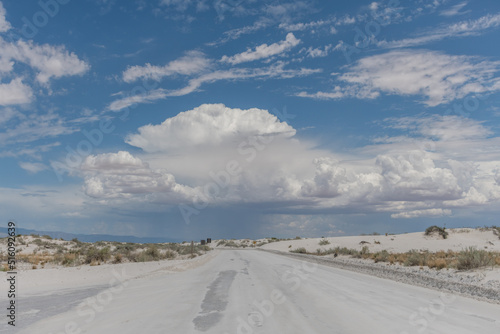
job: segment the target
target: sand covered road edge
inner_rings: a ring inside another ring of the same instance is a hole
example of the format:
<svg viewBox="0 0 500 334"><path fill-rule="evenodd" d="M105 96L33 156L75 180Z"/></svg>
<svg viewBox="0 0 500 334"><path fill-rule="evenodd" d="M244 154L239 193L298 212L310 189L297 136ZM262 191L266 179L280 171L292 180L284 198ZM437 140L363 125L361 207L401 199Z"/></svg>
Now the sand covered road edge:
<svg viewBox="0 0 500 334"><path fill-rule="evenodd" d="M402 283L433 289L442 292L449 292L458 294L462 296L497 304L500 304L500 293L498 289L481 286L469 283L459 282L453 280L453 274L447 276L443 275L439 278L431 276L437 272L425 270L420 273L416 272L412 272L403 267L395 267L384 264L380 264L357 261L347 258L332 258L313 255L293 253L263 249L257 249L260 251L276 254L341 269L348 270L381 278L388 279Z"/></svg>

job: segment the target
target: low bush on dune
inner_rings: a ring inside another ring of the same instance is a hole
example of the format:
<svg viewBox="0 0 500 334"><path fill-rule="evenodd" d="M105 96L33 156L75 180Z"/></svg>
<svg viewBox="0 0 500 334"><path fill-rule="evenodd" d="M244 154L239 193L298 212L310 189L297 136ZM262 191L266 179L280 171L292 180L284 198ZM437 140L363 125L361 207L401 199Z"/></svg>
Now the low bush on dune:
<svg viewBox="0 0 500 334"><path fill-rule="evenodd" d="M327 250L319 248L313 253L308 253L304 247L297 248L289 251L293 253L310 254L321 256L332 255L343 255L361 259L370 259L376 262L388 262L388 265L398 264L406 266L414 266L434 268L438 270L449 268L454 268L460 270L467 270L491 266L500 265L500 252L489 252L471 247L458 252L451 251L451 250L434 252L413 250L403 253L390 253L386 250L373 253L370 252L369 247L365 245L361 250L351 249L344 247L331 248Z"/></svg>
<svg viewBox="0 0 500 334"><path fill-rule="evenodd" d="M445 229L434 225L435 226L431 226L426 229L424 234L427 235L431 235L435 233L437 233L443 237L443 239L447 239L448 235L448 233Z"/></svg>
<svg viewBox="0 0 500 334"><path fill-rule="evenodd" d="M323 239L319 241L319 245L321 246L330 244L330 243L327 239Z"/></svg>
<svg viewBox="0 0 500 334"><path fill-rule="evenodd" d="M306 248L302 247L298 248L295 249L289 251L293 253L307 254L307 252Z"/></svg>
<svg viewBox="0 0 500 334"><path fill-rule="evenodd" d="M474 247L469 247L460 252L458 256L457 269L462 270L468 270L492 265L495 263L495 259L491 257L489 253L483 250L478 250Z"/></svg>
<svg viewBox="0 0 500 334"><path fill-rule="evenodd" d="M85 263L89 264L94 263L105 263L110 257L110 249L111 248L107 247L100 249L97 248L93 246L88 249L86 254L85 257Z"/></svg>

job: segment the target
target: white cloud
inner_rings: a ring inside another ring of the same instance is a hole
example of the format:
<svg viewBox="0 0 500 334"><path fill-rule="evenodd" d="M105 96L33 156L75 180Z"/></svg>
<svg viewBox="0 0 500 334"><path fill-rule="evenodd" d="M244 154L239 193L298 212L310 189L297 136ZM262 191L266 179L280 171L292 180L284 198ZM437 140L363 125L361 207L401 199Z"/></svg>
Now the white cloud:
<svg viewBox="0 0 500 334"><path fill-rule="evenodd" d="M435 42L448 38L471 36L476 36L490 29L500 27L500 13L496 14L489 14L477 19L464 21L438 28L436 28L429 32L420 36L392 41L381 41L377 43L378 46L384 48L402 48L423 45L428 43Z"/></svg>
<svg viewBox="0 0 500 334"><path fill-rule="evenodd" d="M434 115L424 118L416 116L417 117L405 117L394 119L386 119L386 122L391 122L390 127L398 129L406 129L425 137L436 140L445 141L470 140L484 139L493 134L491 130L482 125L482 122L453 115L447 115L443 116L439 115Z"/></svg>
<svg viewBox="0 0 500 334"><path fill-rule="evenodd" d="M386 119L387 126L404 134L377 140L375 145L360 148L348 156L315 148L319 144L299 140L293 127L262 109L241 110L218 104L206 104L171 117L160 124L143 126L134 134L128 136L127 143L142 149L142 154L135 156L127 152L111 153L88 157L80 169L85 179L84 189L88 195L99 200L119 200L123 203L175 204L184 203L193 206L193 198L204 198L212 205L263 203L271 207L279 204L280 210L297 209L313 212L317 210L365 213L377 212L388 213L394 218L439 217L451 214L451 210L460 210L495 203L500 200L500 141L482 122L455 116L420 116ZM227 163L236 161L240 170L236 175L228 176Z"/></svg>
<svg viewBox="0 0 500 334"><path fill-rule="evenodd" d="M8 127L4 132L0 132L0 146L6 146L15 143L26 143L35 141L43 138L54 137L73 133L77 130L67 126L64 120L58 115L50 112L45 114L39 114L35 112L31 112L25 115L20 112L16 114L16 124Z"/></svg>
<svg viewBox="0 0 500 334"><path fill-rule="evenodd" d="M235 55L230 57L228 56L222 56L221 61L233 64L233 65L245 62L255 61L256 60L268 58L285 52L291 49L300 43L301 41L294 36L293 33L289 33L284 41L282 41L270 45L264 44L257 46L254 50L248 49L247 51Z"/></svg>
<svg viewBox="0 0 500 334"><path fill-rule="evenodd" d="M194 191L188 187L177 184L173 175L161 169L151 169L148 164L133 156L128 152L120 151L120 152L88 156L82 164L81 169L85 176L84 191L89 197L109 199L118 198L130 198L136 196L141 196L155 194L163 194L169 196L169 200L179 200L187 198L194 195Z"/></svg>
<svg viewBox="0 0 500 334"><path fill-rule="evenodd" d="M447 9L440 12L440 15L445 16L451 16L462 15L466 13L467 12L461 12L459 11L469 3L467 1L463 1L463 2L457 4Z"/></svg>
<svg viewBox="0 0 500 334"><path fill-rule="evenodd" d="M447 209L441 209L437 208L435 209L429 209L417 210L402 212L397 214L393 214L392 213L391 218L404 218L409 219L407 218L428 217L438 217L449 216L452 214L451 210Z"/></svg>
<svg viewBox="0 0 500 334"><path fill-rule="evenodd" d="M32 68L38 70L39 72L36 77L37 81L45 85L52 78L58 78L66 76L82 75L89 70L90 66L85 62L81 60L73 53L68 52L64 47L60 46L56 47L47 44L43 45L36 45L31 41L18 41L14 48L14 54L11 55L13 59L29 64Z"/></svg>
<svg viewBox="0 0 500 334"><path fill-rule="evenodd" d="M332 19L313 21L305 23L282 23L279 25L279 29L280 28L287 31L295 31L314 30L321 27L328 26L328 28L333 28L334 30L329 29L331 33L336 33L336 29L331 25L338 23L338 18L334 18Z"/></svg>
<svg viewBox="0 0 500 334"><path fill-rule="evenodd" d="M21 73L16 73L15 66L18 63L26 64L33 71L35 75L36 82L47 87L50 79L76 75L81 75L89 70L89 65L85 62L81 60L73 53L68 52L63 46L39 45L35 44L31 41L18 40L17 42L7 42L0 36L0 80L10 79L10 83L0 83L0 106L25 104L31 102L34 98L33 80L26 70Z"/></svg>
<svg viewBox="0 0 500 334"><path fill-rule="evenodd" d="M286 123L280 122L276 116L270 114L265 110L254 108L246 110L228 108L222 104L204 104L194 109L181 113L174 117L169 118L159 125L147 125L138 129L139 134L129 135L126 140L128 144L141 148L147 152L165 152L182 150L196 146L216 146L228 141L241 141L248 136L252 135L263 136L267 135L289 137L294 136L296 131Z"/></svg>
<svg viewBox="0 0 500 334"><path fill-rule="evenodd" d="M16 105L30 103L33 98L33 93L31 87L23 83L21 78L17 78L6 84L0 84L0 106Z"/></svg>
<svg viewBox="0 0 500 334"><path fill-rule="evenodd" d="M2 2L0 2L0 32L5 32L11 29L11 25L10 24L6 19L6 12L4 7L3 6Z"/></svg>
<svg viewBox="0 0 500 334"><path fill-rule="evenodd" d="M332 49L333 45L332 44L328 44L330 45L327 45L322 48L314 48L310 47L307 49L302 49L307 53L308 57L314 58L321 57L326 57Z"/></svg>
<svg viewBox="0 0 500 334"><path fill-rule="evenodd" d="M49 169L48 168L45 164L41 163L40 163L21 162L20 161L19 166L30 173L35 174L41 171Z"/></svg>
<svg viewBox="0 0 500 334"><path fill-rule="evenodd" d="M457 179L450 169L436 167L434 161L425 153L421 151L413 151L406 155L382 155L377 157L376 164L381 167L381 175L383 179L381 186L382 196L383 199L393 201L414 201L437 200L450 200L459 199L463 191L459 185Z"/></svg>
<svg viewBox="0 0 500 334"><path fill-rule="evenodd" d="M138 103L150 103L156 100L168 97L182 96L190 94L198 90L204 84L225 80L230 80L263 79L271 78L278 79L284 79L305 76L321 72L321 69L311 69L307 68L293 69L285 69L285 64L282 62L278 62L270 66L263 68L233 68L229 70L219 70L203 74L190 80L185 87L174 90L156 89L145 93L118 99L112 102L108 107L109 110L117 111Z"/></svg>
<svg viewBox="0 0 500 334"><path fill-rule="evenodd" d="M140 94L119 99L112 102L108 107L109 110L114 111L118 111L127 108L136 104L145 103L151 103L157 100L161 99L165 99L168 95L164 89L156 89L151 91L144 94Z"/></svg>
<svg viewBox="0 0 500 334"><path fill-rule="evenodd" d="M181 75L191 75L200 73L206 71L210 64L210 60L206 58L202 52L196 51L190 51L185 56L170 62L164 66L156 66L149 64L142 66L133 66L128 68L123 73L123 80L129 83L141 79L152 79L158 81L166 76Z"/></svg>
<svg viewBox="0 0 500 334"><path fill-rule="evenodd" d="M500 63L481 59L477 57L447 55L436 51L418 50L398 50L378 55L366 57L349 67L347 72L339 76L339 80L345 82L345 86L337 86L333 92L323 92L311 93L301 92L297 96L321 98L338 98L352 97L364 99L373 99L383 93L392 95L413 96L422 96L426 99L422 102L429 106L435 106L453 101L464 97L470 94L486 93L500 90L500 78L493 74L500 71Z"/></svg>

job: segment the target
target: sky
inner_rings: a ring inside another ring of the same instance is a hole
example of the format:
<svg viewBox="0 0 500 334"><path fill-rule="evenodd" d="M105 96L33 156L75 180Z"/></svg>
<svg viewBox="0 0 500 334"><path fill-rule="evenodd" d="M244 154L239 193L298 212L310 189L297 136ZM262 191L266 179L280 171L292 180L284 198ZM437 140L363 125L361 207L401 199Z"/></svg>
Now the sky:
<svg viewBox="0 0 500 334"><path fill-rule="evenodd" d="M183 239L338 236L365 233L398 233L420 231L431 225L451 227L499 225L500 201L500 2L493 0L389 0L385 1L245 0L30 0L22 1L1 0L0 5L0 211L5 225L11 219L21 228L74 233L126 235Z"/></svg>

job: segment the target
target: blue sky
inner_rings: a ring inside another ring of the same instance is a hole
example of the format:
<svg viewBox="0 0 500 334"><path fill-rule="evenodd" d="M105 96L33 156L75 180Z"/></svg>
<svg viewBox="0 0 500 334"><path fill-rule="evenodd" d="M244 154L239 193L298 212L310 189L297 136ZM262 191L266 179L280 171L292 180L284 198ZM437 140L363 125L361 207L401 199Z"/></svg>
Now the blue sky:
<svg viewBox="0 0 500 334"><path fill-rule="evenodd" d="M4 221L15 220L19 227L79 233L98 233L195 239L210 236L214 238L321 236L416 231L435 224L449 227L498 225L500 193L500 2L491 0L472 1L428 0L352 1L162 0L142 1L86 0L8 1L0 1L0 210Z"/></svg>

